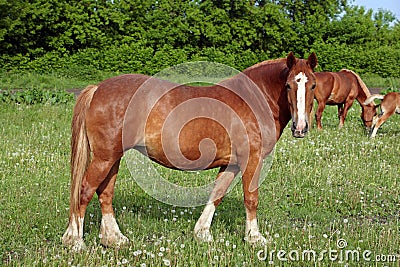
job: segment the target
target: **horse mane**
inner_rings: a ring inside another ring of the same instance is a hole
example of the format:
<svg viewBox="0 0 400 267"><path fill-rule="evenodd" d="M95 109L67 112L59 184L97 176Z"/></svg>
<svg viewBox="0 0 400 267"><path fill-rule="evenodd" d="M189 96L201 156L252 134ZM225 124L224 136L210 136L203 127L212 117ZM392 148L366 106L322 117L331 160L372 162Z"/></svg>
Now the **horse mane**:
<svg viewBox="0 0 400 267"><path fill-rule="evenodd" d="M351 70L345 69L343 69L339 71L348 72L352 74L356 77L359 84L365 94L367 98L371 96L371 94L369 90L366 85L359 76L358 74Z"/></svg>
<svg viewBox="0 0 400 267"><path fill-rule="evenodd" d="M266 60L249 67L248 68L244 70L244 72L247 71L253 70L253 69L261 67L267 65L269 65L282 62L286 61L286 58L280 58L278 59Z"/></svg>
<svg viewBox="0 0 400 267"><path fill-rule="evenodd" d="M231 82L233 80L238 78L239 77L243 78L242 74L243 75L247 76L246 77L245 79L249 78L247 77L251 72L252 71L263 67L267 67L273 65L273 64L282 63L286 62L286 58L279 58L281 59L276 59L266 60L251 66L245 69L238 74L218 82L219 85L223 85L223 84Z"/></svg>

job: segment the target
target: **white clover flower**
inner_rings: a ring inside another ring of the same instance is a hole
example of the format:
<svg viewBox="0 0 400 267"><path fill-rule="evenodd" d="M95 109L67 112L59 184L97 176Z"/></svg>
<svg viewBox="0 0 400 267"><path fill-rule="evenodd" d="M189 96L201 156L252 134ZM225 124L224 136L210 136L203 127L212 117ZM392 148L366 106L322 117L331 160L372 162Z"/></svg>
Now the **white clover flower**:
<svg viewBox="0 0 400 267"><path fill-rule="evenodd" d="M142 254L142 251L140 250L136 250L138 251L134 251L133 254L135 257L136 257Z"/></svg>

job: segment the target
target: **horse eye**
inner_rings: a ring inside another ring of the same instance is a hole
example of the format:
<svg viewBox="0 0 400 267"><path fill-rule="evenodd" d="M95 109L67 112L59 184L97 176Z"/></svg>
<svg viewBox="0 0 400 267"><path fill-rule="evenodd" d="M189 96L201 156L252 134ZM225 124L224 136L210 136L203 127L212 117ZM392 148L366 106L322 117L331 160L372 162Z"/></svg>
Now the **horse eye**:
<svg viewBox="0 0 400 267"><path fill-rule="evenodd" d="M312 84L311 90L314 90L316 86L316 84Z"/></svg>
<svg viewBox="0 0 400 267"><path fill-rule="evenodd" d="M286 85L285 85L287 90L290 90L291 89L290 84L286 83Z"/></svg>

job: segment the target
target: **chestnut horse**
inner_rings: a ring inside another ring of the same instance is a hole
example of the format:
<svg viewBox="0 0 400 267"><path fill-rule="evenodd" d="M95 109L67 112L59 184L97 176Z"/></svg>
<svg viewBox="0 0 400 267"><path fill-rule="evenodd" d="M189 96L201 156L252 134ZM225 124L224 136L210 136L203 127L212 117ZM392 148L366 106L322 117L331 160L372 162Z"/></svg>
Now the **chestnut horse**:
<svg viewBox="0 0 400 267"><path fill-rule="evenodd" d="M85 211L94 194L98 194L102 215L100 230L101 245L110 246L121 246L129 241L121 232L115 218L112 205L115 184L121 158L128 149L136 149L154 161L171 168L185 170L220 168L214 188L206 205L194 229L195 237L203 241L211 241L210 226L216 208L221 201L234 177L241 171L246 215L246 227L245 240L251 243L265 243L266 239L259 232L256 215L258 203L258 185L262 159L270 153L288 123L292 118L291 130L294 137L305 137L309 127L308 117L312 109L315 83L314 70L317 64L317 57L313 52L307 60L297 58L290 52L287 58L261 62L245 70L239 74L212 86L197 86L180 85L144 75L123 75L107 79L96 86L88 86L79 96L73 112L71 149L71 187L69 225L62 239L64 244L71 246L75 251L84 248L83 231Z"/></svg>
<svg viewBox="0 0 400 267"><path fill-rule="evenodd" d="M376 99L378 99L382 100L381 104L380 105L381 109L381 113L378 115L374 117L373 124L370 133L370 137L373 138L375 137L380 126L390 117L395 113L400 114L400 93L396 92L391 92L385 95L375 94L371 96L363 103L367 105L371 103Z"/></svg>
<svg viewBox="0 0 400 267"><path fill-rule="evenodd" d="M365 105L364 102L371 94L365 84L355 72L343 68L340 72L316 72L315 74L317 81L317 85L315 91L315 98L319 104L315 116L318 129L322 129L322 115L325 105L338 105L339 128L343 127L348 110L352 105L355 99L359 102L362 108L362 112L361 117L365 127L368 129L372 126L372 122L373 118L376 114L376 108L374 104Z"/></svg>

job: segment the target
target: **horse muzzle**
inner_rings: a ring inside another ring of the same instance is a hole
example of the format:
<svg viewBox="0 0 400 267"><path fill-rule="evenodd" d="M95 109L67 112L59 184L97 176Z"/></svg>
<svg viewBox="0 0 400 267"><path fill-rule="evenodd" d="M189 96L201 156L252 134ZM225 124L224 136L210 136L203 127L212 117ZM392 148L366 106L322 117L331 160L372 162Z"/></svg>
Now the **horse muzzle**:
<svg viewBox="0 0 400 267"><path fill-rule="evenodd" d="M291 128L293 137L298 138L304 138L308 132L308 123L306 122L304 127L297 127L296 122L293 122Z"/></svg>

